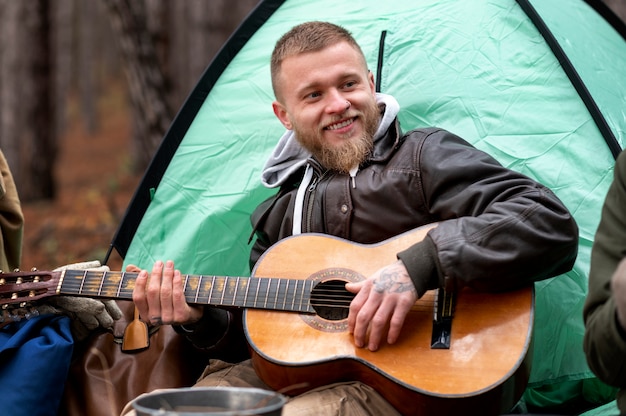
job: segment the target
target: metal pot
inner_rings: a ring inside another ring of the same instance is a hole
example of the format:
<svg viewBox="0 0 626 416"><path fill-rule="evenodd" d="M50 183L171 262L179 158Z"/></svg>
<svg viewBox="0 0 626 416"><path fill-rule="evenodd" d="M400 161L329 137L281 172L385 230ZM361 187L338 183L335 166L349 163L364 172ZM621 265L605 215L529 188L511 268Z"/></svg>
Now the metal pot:
<svg viewBox="0 0 626 416"><path fill-rule="evenodd" d="M193 388L184 388L160 390L143 395L134 400L132 404L138 416L248 416L252 415L275 416L280 416L284 405L286 401L286 397L276 392L255 388L219 387L195 387Z"/></svg>

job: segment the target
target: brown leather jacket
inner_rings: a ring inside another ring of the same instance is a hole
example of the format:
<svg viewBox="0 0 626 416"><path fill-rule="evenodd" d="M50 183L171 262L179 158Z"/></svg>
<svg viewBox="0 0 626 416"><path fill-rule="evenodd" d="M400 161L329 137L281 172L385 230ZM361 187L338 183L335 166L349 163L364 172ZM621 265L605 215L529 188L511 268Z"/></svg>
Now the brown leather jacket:
<svg viewBox="0 0 626 416"><path fill-rule="evenodd" d="M449 287L471 286L479 290L496 291L511 289L569 271L574 264L578 245L578 227L566 207L548 188L525 176L503 167L489 155L478 150L462 139L442 129L432 128L414 130L403 135L396 120L382 140L377 141L373 156L361 167L353 182L349 175L326 171L314 160L308 161L314 168L314 174L304 198L302 227L304 232L315 232L333 235L359 243L376 243L426 224L438 222L438 226L430 231L426 239L397 255L406 265L420 297L426 290L445 285ZM251 216L257 237L251 253L251 264L255 263L264 251L279 240L291 235L295 196L302 175L293 175L292 180L282 186L277 195L264 202Z"/></svg>

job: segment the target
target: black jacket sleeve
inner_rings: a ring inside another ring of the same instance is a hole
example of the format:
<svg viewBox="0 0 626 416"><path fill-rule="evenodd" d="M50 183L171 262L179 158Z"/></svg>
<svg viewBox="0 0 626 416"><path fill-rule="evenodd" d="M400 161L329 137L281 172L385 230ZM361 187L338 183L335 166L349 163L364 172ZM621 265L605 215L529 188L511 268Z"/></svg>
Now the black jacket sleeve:
<svg viewBox="0 0 626 416"><path fill-rule="evenodd" d="M578 251L578 227L567 208L551 190L536 181L503 166L488 154L475 148L460 138L442 129L431 133L418 149L415 156L416 168L421 174L421 188L426 206L432 216L438 219L438 226L427 234L434 245L434 251L420 243L401 254L416 287L431 287L434 283L432 271L436 266L439 286L450 288L469 286L482 291L502 291L516 288L569 271L573 266ZM434 259L424 255L425 251L434 254Z"/></svg>

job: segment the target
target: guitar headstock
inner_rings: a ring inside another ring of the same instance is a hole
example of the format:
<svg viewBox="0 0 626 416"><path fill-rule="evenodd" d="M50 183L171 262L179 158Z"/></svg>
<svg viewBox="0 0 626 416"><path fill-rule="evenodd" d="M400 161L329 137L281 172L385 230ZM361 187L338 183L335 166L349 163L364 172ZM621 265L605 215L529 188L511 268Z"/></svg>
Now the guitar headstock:
<svg viewBox="0 0 626 416"><path fill-rule="evenodd" d="M33 270L31 271L16 271L9 273L4 273L0 272L0 309L5 310L14 305L18 307L24 307L29 303L40 299L46 297L55 295L59 280L60 272L50 272Z"/></svg>

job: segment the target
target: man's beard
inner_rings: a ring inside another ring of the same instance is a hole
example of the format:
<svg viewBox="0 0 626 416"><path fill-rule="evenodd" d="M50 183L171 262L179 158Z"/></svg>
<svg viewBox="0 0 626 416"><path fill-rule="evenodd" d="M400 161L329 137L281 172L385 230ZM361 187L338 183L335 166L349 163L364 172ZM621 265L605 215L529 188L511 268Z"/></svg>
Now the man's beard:
<svg viewBox="0 0 626 416"><path fill-rule="evenodd" d="M380 110L376 102L372 100L372 105L366 107L360 116L364 124L364 132L362 136L346 140L338 146L329 146L324 144L322 134L317 132L311 133L304 132L294 124L294 131L299 142L319 161L321 165L328 169L344 173L349 173L351 169L360 165L371 153L373 149L373 141L380 119Z"/></svg>

